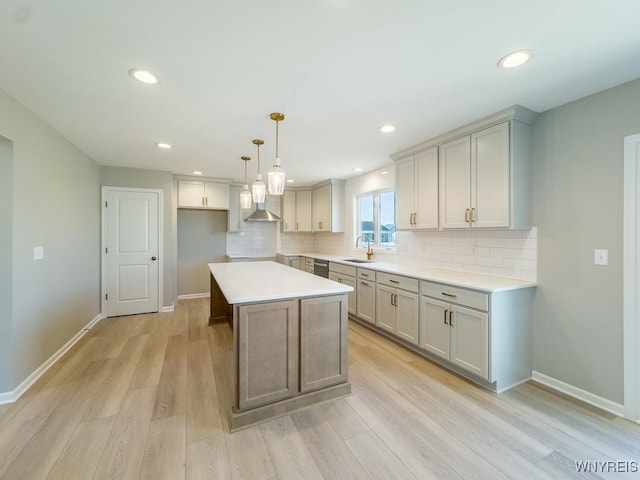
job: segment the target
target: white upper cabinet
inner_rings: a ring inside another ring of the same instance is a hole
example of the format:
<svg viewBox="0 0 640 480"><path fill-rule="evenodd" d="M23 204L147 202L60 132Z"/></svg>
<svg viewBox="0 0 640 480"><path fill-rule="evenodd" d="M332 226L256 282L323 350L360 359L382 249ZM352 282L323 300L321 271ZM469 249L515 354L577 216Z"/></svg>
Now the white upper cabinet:
<svg viewBox="0 0 640 480"><path fill-rule="evenodd" d="M312 192L308 190L295 191L296 206L295 210L296 226L296 231L301 232L312 232Z"/></svg>
<svg viewBox="0 0 640 480"><path fill-rule="evenodd" d="M438 148L434 147L425 151L396 162L396 228L400 230L421 229L438 229Z"/></svg>
<svg viewBox="0 0 640 480"><path fill-rule="evenodd" d="M178 208L197 208L227 210L229 209L229 202L230 188L229 183L207 182L191 180L178 180Z"/></svg>
<svg viewBox="0 0 640 480"><path fill-rule="evenodd" d="M311 190L286 190L283 195L282 202L282 211L283 215L282 232L312 232L312 211L311 200L312 194Z"/></svg>
<svg viewBox="0 0 640 480"><path fill-rule="evenodd" d="M441 188L440 205L442 228L492 227L498 228L511 226L510 217L510 156L509 121L499 124L445 144L440 146L440 184Z"/></svg>
<svg viewBox="0 0 640 480"><path fill-rule="evenodd" d="M531 227L530 184L531 125L538 114L519 106L514 106L392 155L396 163L397 229L432 228L434 215L439 229L454 228L505 228L522 229ZM436 188L433 182L434 169L438 179ZM431 208L437 204L438 214L434 214ZM433 158L437 158L437 167L433 166ZM436 202L432 199L435 191L438 198ZM415 182L411 190L411 174ZM434 148L438 150L437 154L430 153Z"/></svg>
<svg viewBox="0 0 640 480"><path fill-rule="evenodd" d="M345 188L345 182L342 180L330 180L315 187L312 191L312 232L344 232L344 204L345 198L344 194Z"/></svg>

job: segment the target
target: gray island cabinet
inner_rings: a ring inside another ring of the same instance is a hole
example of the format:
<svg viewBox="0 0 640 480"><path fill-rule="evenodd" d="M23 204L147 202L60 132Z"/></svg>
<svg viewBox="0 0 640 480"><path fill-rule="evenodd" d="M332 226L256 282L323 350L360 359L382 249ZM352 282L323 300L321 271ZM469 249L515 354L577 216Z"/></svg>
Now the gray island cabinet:
<svg viewBox="0 0 640 480"><path fill-rule="evenodd" d="M211 306L210 323L230 322L233 328L232 407L230 422L231 431L319 402L349 394L351 389L347 376L348 351L347 346L347 334L348 322L347 299L352 287L273 262L213 263L208 265L211 272Z"/></svg>

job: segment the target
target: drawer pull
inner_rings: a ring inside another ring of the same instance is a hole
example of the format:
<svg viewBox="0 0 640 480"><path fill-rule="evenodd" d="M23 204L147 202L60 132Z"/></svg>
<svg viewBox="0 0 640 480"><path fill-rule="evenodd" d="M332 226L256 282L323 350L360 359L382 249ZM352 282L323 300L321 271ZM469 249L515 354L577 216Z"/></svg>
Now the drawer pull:
<svg viewBox="0 0 640 480"><path fill-rule="evenodd" d="M398 284L401 282L396 280L390 279L389 279L389 282L396 284Z"/></svg>
<svg viewBox="0 0 640 480"><path fill-rule="evenodd" d="M370 286L370 284L366 282L361 281L361 283L360 281L361 285L368 286Z"/></svg>
<svg viewBox="0 0 640 480"><path fill-rule="evenodd" d="M361 276L365 277L369 277L369 274L365 273L360 273Z"/></svg>
<svg viewBox="0 0 640 480"><path fill-rule="evenodd" d="M442 295L452 298L457 298L457 295L455 294L453 294L445 292L441 292Z"/></svg>

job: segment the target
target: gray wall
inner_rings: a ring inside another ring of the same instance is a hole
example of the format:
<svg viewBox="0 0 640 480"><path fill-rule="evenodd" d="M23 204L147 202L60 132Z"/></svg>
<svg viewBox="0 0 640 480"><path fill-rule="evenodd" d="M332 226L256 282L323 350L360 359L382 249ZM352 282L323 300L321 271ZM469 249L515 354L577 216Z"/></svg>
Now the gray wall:
<svg viewBox="0 0 640 480"><path fill-rule="evenodd" d="M534 301L533 366L534 370L620 404L623 400L623 319L622 314L623 268L623 140L625 136L640 133L640 79L542 113L533 127L533 174L534 224L538 226L538 286ZM593 260L595 247L609 249L609 266L594 266Z"/></svg>
<svg viewBox="0 0 640 480"><path fill-rule="evenodd" d="M0 135L13 142L12 299L12 320L13 376L11 390L16 387L100 313L99 290L100 209L99 168L97 164L29 110L0 89ZM33 261L34 246L44 246L44 260Z"/></svg>
<svg viewBox="0 0 640 480"><path fill-rule="evenodd" d="M225 262L227 218L227 211L177 209L177 215L178 278L178 293L182 295L189 294L208 293L210 288L209 282L210 272L206 263Z"/></svg>
<svg viewBox="0 0 640 480"><path fill-rule="evenodd" d="M0 136L0 392L13 391L12 326L12 233L13 211L13 145L6 139Z"/></svg>
<svg viewBox="0 0 640 480"><path fill-rule="evenodd" d="M163 305L168 307L173 305L176 297L175 288L176 254L174 245L175 235L175 222L173 210L175 210L173 195L173 181L171 172L128 168L101 166L100 171L101 186L110 186L134 188L141 188L158 189L163 191L163 248L164 252L163 265Z"/></svg>

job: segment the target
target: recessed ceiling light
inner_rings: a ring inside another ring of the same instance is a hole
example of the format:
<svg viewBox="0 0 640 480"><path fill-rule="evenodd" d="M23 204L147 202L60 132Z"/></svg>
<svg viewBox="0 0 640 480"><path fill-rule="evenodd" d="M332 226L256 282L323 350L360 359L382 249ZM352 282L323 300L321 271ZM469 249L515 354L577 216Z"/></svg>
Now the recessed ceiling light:
<svg viewBox="0 0 640 480"><path fill-rule="evenodd" d="M517 50L506 55L499 60L497 65L501 68L512 68L517 67L526 63L532 58L532 52L529 50Z"/></svg>
<svg viewBox="0 0 640 480"><path fill-rule="evenodd" d="M353 171L356 172L360 172L364 169L360 168L354 168Z"/></svg>
<svg viewBox="0 0 640 480"><path fill-rule="evenodd" d="M382 176L383 175L387 175L389 172L385 170L380 172Z"/></svg>
<svg viewBox="0 0 640 480"><path fill-rule="evenodd" d="M135 79L143 83L153 85L160 83L158 77L154 74L148 71L140 69L134 69L129 69L129 74Z"/></svg>
<svg viewBox="0 0 640 480"><path fill-rule="evenodd" d="M394 131L396 127L394 125L388 124L380 127L379 130L384 133L389 133Z"/></svg>
<svg viewBox="0 0 640 480"><path fill-rule="evenodd" d="M155 144L158 148L165 149L170 149L172 146L170 144L161 142L159 142Z"/></svg>
<svg viewBox="0 0 640 480"><path fill-rule="evenodd" d="M289 183L294 183L294 180L292 179L287 179L286 182Z"/></svg>
<svg viewBox="0 0 640 480"><path fill-rule="evenodd" d="M193 171L192 173L195 175L202 175L203 172L201 171Z"/></svg>

